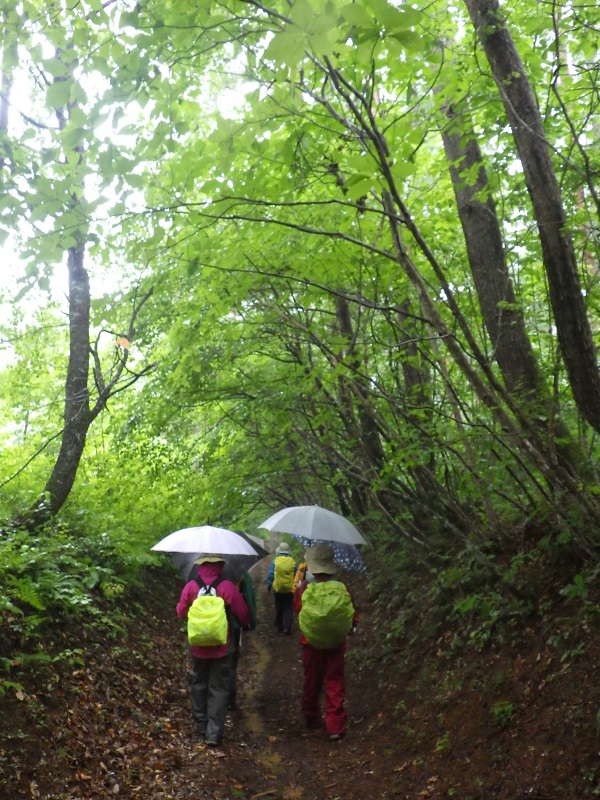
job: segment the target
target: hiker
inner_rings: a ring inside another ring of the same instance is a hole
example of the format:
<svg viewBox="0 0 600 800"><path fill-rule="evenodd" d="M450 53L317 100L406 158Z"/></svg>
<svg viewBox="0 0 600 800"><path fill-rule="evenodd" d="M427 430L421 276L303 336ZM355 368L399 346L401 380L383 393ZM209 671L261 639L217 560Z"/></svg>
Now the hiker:
<svg viewBox="0 0 600 800"><path fill-rule="evenodd" d="M235 618L231 618L231 638L229 651L230 665L230 675L228 709L233 710L237 709L237 669L241 651L241 641L242 627ZM245 572L240 580L234 583L238 588L248 607L250 616L249 631L255 630L257 623L257 612L256 599L253 581L249 573ZM225 575L227 572L227 565L225 568Z"/></svg>
<svg viewBox="0 0 600 800"><path fill-rule="evenodd" d="M297 569L295 575L292 587L292 592L294 596L301 582L306 579L308 571L307 565L305 560L299 564Z"/></svg>
<svg viewBox="0 0 600 800"><path fill-rule="evenodd" d="M340 739L346 728L344 660L347 634L356 630L357 618L352 599L345 585L334 578L337 570L332 549L329 545L321 543L308 548L305 554L308 570L314 577L313 584L304 579L294 596L294 610L297 616L301 633L303 671L303 692L302 707L305 724L309 728L322 728L320 694L323 687L325 692L325 730L331 741Z"/></svg>
<svg viewBox="0 0 600 800"><path fill-rule="evenodd" d="M283 542L276 548L276 558L271 562L266 579L267 591L273 590L275 607L275 625L278 631L290 635L293 621L293 594L292 589L296 566L295 562L290 553L290 549L287 543Z"/></svg>
<svg viewBox="0 0 600 800"><path fill-rule="evenodd" d="M295 575L293 584L292 589L294 596L301 582L305 580L308 582L314 582L314 576L308 570L306 559L299 564Z"/></svg>
<svg viewBox="0 0 600 800"><path fill-rule="evenodd" d="M226 562L221 556L203 555L195 562L198 566L198 577L184 586L176 611L180 619L187 619L192 661L191 693L192 713L197 733L206 737L207 744L213 746L220 744L223 736L226 711L229 698L230 665L229 644L231 637L231 626L229 621L233 616L244 631L250 628L250 613L247 605L236 585L221 576Z"/></svg>

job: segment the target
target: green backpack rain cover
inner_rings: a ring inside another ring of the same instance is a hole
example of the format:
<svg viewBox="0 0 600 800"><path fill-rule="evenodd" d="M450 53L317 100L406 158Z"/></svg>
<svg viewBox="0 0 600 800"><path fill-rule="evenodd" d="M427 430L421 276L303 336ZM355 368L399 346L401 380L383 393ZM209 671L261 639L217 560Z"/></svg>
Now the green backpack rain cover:
<svg viewBox="0 0 600 800"><path fill-rule="evenodd" d="M194 646L216 646L227 643L228 623L224 599L217 595L216 588L221 579L218 579L208 586L198 578L199 592L197 597L189 608L187 622L188 642Z"/></svg>
<svg viewBox="0 0 600 800"><path fill-rule="evenodd" d="M288 593L292 591L295 571L295 561L291 556L287 556L280 555L275 558L274 565L274 570L273 591L280 593Z"/></svg>
<svg viewBox="0 0 600 800"><path fill-rule="evenodd" d="M340 644L346 637L350 631L353 623L354 611L353 604L347 589L343 583L333 580L309 584L302 595L302 604L298 620L300 629L310 644L319 649L330 649Z"/></svg>

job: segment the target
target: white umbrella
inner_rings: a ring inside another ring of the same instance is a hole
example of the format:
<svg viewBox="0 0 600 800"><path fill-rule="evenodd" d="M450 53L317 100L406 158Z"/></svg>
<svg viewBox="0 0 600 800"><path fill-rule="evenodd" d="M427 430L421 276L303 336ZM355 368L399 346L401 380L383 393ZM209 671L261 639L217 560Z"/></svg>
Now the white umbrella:
<svg viewBox="0 0 600 800"><path fill-rule="evenodd" d="M249 541L244 535L222 528L205 525L203 526L186 528L174 532L165 537L151 548L154 551L173 553L184 553L226 555L241 555L258 556L258 546Z"/></svg>
<svg viewBox="0 0 600 800"><path fill-rule="evenodd" d="M332 511L315 505L290 507L280 510L270 517L258 527L273 531L287 533L291 535L307 539L356 545L367 543L356 527L346 518Z"/></svg>
<svg viewBox="0 0 600 800"><path fill-rule="evenodd" d="M269 554L264 545L264 541L258 537L245 533L237 535L247 540L254 546L253 554L228 554L218 553L224 557L226 564L223 575L227 579L236 582L240 580L244 574ZM175 565L179 568L182 577L185 581L192 580L196 577L198 569L196 562L201 555L207 552L194 551L188 552L171 552L170 556Z"/></svg>

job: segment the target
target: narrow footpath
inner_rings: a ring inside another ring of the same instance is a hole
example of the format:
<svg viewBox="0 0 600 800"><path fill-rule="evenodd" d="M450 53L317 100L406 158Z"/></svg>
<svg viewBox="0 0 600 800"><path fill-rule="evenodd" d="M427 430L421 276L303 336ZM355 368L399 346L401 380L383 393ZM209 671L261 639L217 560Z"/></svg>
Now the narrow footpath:
<svg viewBox="0 0 600 800"><path fill-rule="evenodd" d="M356 575L347 576L361 617L358 635L349 638L346 662L348 727L341 741L329 742L323 730L305 730L301 713L301 652L296 625L292 637L277 633L274 624L274 603L265 586L268 558L253 570L259 613L258 629L244 636L238 672L238 709L227 716L225 737L219 748L209 748L194 732L190 710L189 682L190 662L184 627L174 614L182 581L162 570L149 570L136 601L128 600L119 625L97 605L97 626L53 625L39 651L28 661L13 660L0 691L0 800L278 800L592 800L600 795L598 664L600 660L600 628L587 624L559 595L554 614L527 618L521 627L505 627L488 646L478 648L460 638L464 631L419 602L383 591ZM12 643L0 640L6 654Z"/></svg>
<svg viewBox="0 0 600 800"><path fill-rule="evenodd" d="M206 747L202 742L183 746L186 754L186 783L193 781L200 796L224 799L256 800L263 798L336 800L340 798L385 798L390 778L376 775L368 742L364 741L365 720L355 714L353 698L360 697L360 691L348 669L348 706L350 721L346 735L340 742L330 742L323 731L305 730L301 712L302 674L301 650L296 622L291 637L278 633L274 624L273 597L267 594L264 581L268 564L267 559L253 570L257 595L259 623L255 631L244 636L239 668L239 708L228 716L225 740L218 750ZM190 721L183 721L182 742L189 736ZM190 775L189 770L202 771L202 780ZM179 798L175 792L156 796Z"/></svg>
<svg viewBox="0 0 600 800"><path fill-rule="evenodd" d="M182 584L175 579L166 585L162 576L155 573L148 585L145 602L127 609L126 628L107 638L107 629L55 632L54 648L71 654L20 676L25 688L2 697L3 720L0 735L0 800L105 800L109 798L152 800L257 800L261 798L334 800L338 798L385 798L388 779L375 767L375 741L369 742L365 720L358 711L365 694L348 669L349 728L340 742L330 742L323 731L306 731L301 714L302 665L297 623L291 636L279 634L274 627L274 603L265 586L268 558L253 569L258 609L258 629L243 636L242 653L238 668L238 709L227 714L225 738L219 748L209 748L194 732L190 710L189 689L190 664L185 632L174 611ZM75 651L72 641L75 633L86 637Z"/></svg>

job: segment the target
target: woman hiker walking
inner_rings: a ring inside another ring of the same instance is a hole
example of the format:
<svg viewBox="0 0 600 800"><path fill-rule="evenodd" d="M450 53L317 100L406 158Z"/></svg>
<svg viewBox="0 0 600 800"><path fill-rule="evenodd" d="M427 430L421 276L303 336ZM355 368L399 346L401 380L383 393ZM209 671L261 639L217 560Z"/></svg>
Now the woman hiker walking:
<svg viewBox="0 0 600 800"><path fill-rule="evenodd" d="M345 676L344 671L347 634L356 630L357 618L350 594L344 584L334 578L337 570L332 549L327 544L321 543L308 548L305 553L308 570L314 577L314 582L302 581L297 590L294 599L294 610L297 615L301 632L303 671L303 689L302 708L306 727L317 728L322 726L320 699L321 689L325 689L325 730L330 740L339 740L346 729L345 688Z"/></svg>

